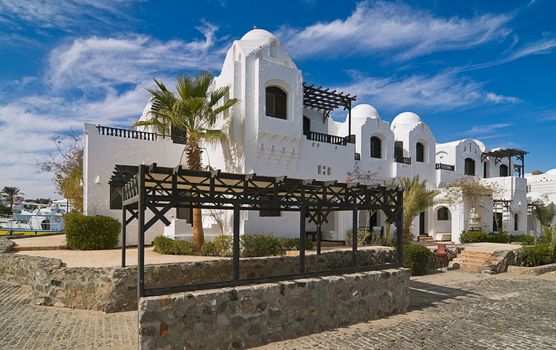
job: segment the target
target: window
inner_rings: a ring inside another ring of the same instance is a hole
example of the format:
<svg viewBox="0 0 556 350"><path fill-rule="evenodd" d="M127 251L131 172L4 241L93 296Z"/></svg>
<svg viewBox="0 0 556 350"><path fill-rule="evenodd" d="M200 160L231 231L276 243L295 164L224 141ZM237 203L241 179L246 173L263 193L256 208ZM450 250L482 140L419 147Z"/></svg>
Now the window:
<svg viewBox="0 0 556 350"><path fill-rule="evenodd" d="M416 161L419 162L424 162L425 160L425 148L423 144L419 142L416 145Z"/></svg>
<svg viewBox="0 0 556 350"><path fill-rule="evenodd" d="M500 166L500 177L507 177L508 175L508 166L504 164L503 164L501 165Z"/></svg>
<svg viewBox="0 0 556 350"><path fill-rule="evenodd" d="M303 117L303 134L306 135L310 133L310 119L308 117L304 116Z"/></svg>
<svg viewBox="0 0 556 350"><path fill-rule="evenodd" d="M331 175L331 168L330 166L322 165L318 165L317 169L317 173L320 175Z"/></svg>
<svg viewBox="0 0 556 350"><path fill-rule="evenodd" d="M518 231L519 229L519 216L516 212L516 214L514 214L514 231Z"/></svg>
<svg viewBox="0 0 556 350"><path fill-rule="evenodd" d="M122 209L123 198L122 195L123 188L121 187L114 187L110 186L110 209Z"/></svg>
<svg viewBox="0 0 556 350"><path fill-rule="evenodd" d="M450 213L448 208L446 207L440 207L437 212L437 220L440 221L448 221L449 219Z"/></svg>
<svg viewBox="0 0 556 350"><path fill-rule="evenodd" d="M382 158L382 148L381 146L382 142L380 138L375 136L372 136L370 140L370 149L371 157L374 158Z"/></svg>
<svg viewBox="0 0 556 350"><path fill-rule="evenodd" d="M399 159L403 157L403 141L395 141L394 148L394 153L395 159Z"/></svg>
<svg viewBox="0 0 556 350"><path fill-rule="evenodd" d="M287 119L287 93L279 87L274 86L266 87L266 115L272 117L283 119Z"/></svg>
<svg viewBox="0 0 556 350"><path fill-rule="evenodd" d="M193 208L176 208L176 218L186 220L186 222L192 224L192 214Z"/></svg>
<svg viewBox="0 0 556 350"><path fill-rule="evenodd" d="M483 178L488 178L487 167L487 163L485 162L483 162Z"/></svg>
<svg viewBox="0 0 556 350"><path fill-rule="evenodd" d="M474 160L470 158L466 158L465 160L464 167L464 174L466 175L475 176L475 162Z"/></svg>
<svg viewBox="0 0 556 350"><path fill-rule="evenodd" d="M502 226L503 214L501 213L493 213L493 231L495 232L502 231Z"/></svg>

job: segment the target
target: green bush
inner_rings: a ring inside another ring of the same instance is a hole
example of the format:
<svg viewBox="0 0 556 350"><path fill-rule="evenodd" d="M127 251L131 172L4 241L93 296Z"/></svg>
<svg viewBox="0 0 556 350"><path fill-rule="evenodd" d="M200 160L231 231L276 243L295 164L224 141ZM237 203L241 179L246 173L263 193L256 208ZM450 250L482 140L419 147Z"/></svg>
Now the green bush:
<svg viewBox="0 0 556 350"><path fill-rule="evenodd" d="M107 249L114 248L118 243L121 227L120 222L110 217L102 216L85 216L80 213L73 212L66 215L64 219L67 245L69 249L90 250Z"/></svg>
<svg viewBox="0 0 556 350"><path fill-rule="evenodd" d="M511 243L511 236L506 233L497 232L487 233L483 231L467 231L463 232L460 238L461 243L474 243L481 242L502 243Z"/></svg>
<svg viewBox="0 0 556 350"><path fill-rule="evenodd" d="M535 241L535 240L534 236L527 234L523 234L525 235L518 235L510 236L511 242L519 242L524 244L525 245L533 245Z"/></svg>
<svg viewBox="0 0 556 350"><path fill-rule="evenodd" d="M194 248L192 244L188 241L176 240L162 236L157 236L153 241L154 251L161 254L172 255L192 255L194 252Z"/></svg>
<svg viewBox="0 0 556 350"><path fill-rule="evenodd" d="M403 245L403 267L409 268L413 276L426 274L429 268L433 263L435 258L434 253L426 247L418 245Z"/></svg>
<svg viewBox="0 0 556 350"><path fill-rule="evenodd" d="M210 241L206 241L208 242L204 242L200 250L200 254L204 256L217 256L216 248L214 243Z"/></svg>
<svg viewBox="0 0 556 350"><path fill-rule="evenodd" d="M483 231L466 231L461 234L460 239L461 243L470 243L481 242L485 242L487 238L487 233Z"/></svg>
<svg viewBox="0 0 556 350"><path fill-rule="evenodd" d="M267 256L280 255L285 251L281 243L281 239L272 235L264 234L245 234L241 236L241 244L242 248L241 255L244 257L254 257Z"/></svg>
<svg viewBox="0 0 556 350"><path fill-rule="evenodd" d="M538 266L554 262L553 252L549 244L545 244L541 243L533 246L527 246L522 248L522 260L524 266Z"/></svg>
<svg viewBox="0 0 556 350"><path fill-rule="evenodd" d="M280 242L284 251L293 250L300 250L301 244L301 240L297 238L280 238ZM305 246L305 250L309 250L313 248L313 244L311 240L307 239L306 238Z"/></svg>
<svg viewBox="0 0 556 350"><path fill-rule="evenodd" d="M221 235L214 239L213 243L214 243L215 250L216 256L229 257L233 255L233 237L228 235Z"/></svg>

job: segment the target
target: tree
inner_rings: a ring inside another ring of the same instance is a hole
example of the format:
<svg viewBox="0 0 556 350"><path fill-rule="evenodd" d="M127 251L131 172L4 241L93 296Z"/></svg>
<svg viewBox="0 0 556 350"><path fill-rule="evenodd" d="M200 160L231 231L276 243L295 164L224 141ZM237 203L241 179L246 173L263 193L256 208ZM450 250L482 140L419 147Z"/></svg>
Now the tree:
<svg viewBox="0 0 556 350"><path fill-rule="evenodd" d="M422 212L426 210L437 202L436 197L440 191L427 189L426 184L426 180L420 181L419 176L415 176L413 179L401 178L397 182L404 190L403 210L404 214L403 234L405 240L410 240L410 230L413 220Z"/></svg>
<svg viewBox="0 0 556 350"><path fill-rule="evenodd" d="M532 175L540 175L544 173L540 170L536 169L532 171Z"/></svg>
<svg viewBox="0 0 556 350"><path fill-rule="evenodd" d="M57 136L52 139L56 146L57 154L50 155L49 159L38 164L41 172L53 173L53 179L56 185L57 191L63 196L70 201L74 211L81 212L83 203L83 188L82 184L83 172L83 145L80 136L70 136L70 142L63 142L61 136Z"/></svg>
<svg viewBox="0 0 556 350"><path fill-rule="evenodd" d="M445 196L444 201L450 204L466 202L470 203L472 207L472 212L476 212L479 207L484 207L484 201L488 198L493 198L502 190L494 184L485 184L475 179L467 177L463 177L449 183L445 187ZM481 219L477 214L477 224L481 224ZM501 223L499 223L499 227L501 227Z"/></svg>
<svg viewBox="0 0 556 350"><path fill-rule="evenodd" d="M134 126L143 126L152 127L155 131L164 135L170 134L172 127L180 131L186 139L184 151L186 155L186 166L191 170L202 170L202 150L205 143L219 142L226 136L222 130L214 128L216 124L218 115L232 107L238 100L225 98L229 91L229 86L218 88L211 87L213 76L209 73L201 73L195 77L177 76L176 93L169 91L163 82L155 81L158 89L148 89L152 96L152 101L161 107L153 111L150 119L137 122ZM193 245L199 251L204 240L201 209L193 208Z"/></svg>
<svg viewBox="0 0 556 350"><path fill-rule="evenodd" d="M1 193L5 195L10 205L9 204L9 209L8 213L13 215L13 207L16 197L19 196L23 195L23 194L19 188L6 186L2 189Z"/></svg>
<svg viewBox="0 0 556 350"><path fill-rule="evenodd" d="M545 232L549 226L550 226L553 220L556 215L556 205L552 202L546 204L540 200L532 202L534 215L536 216Z"/></svg>

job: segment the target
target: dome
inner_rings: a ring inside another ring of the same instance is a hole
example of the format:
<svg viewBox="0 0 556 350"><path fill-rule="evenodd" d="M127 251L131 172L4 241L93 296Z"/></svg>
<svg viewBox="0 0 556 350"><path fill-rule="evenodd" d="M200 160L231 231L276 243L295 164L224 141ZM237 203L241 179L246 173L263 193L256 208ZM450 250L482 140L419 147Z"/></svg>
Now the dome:
<svg viewBox="0 0 556 350"><path fill-rule="evenodd" d="M399 114L393 119L392 124L393 125L415 125L419 123L421 123L421 118L416 114L412 112L404 112Z"/></svg>
<svg viewBox="0 0 556 350"><path fill-rule="evenodd" d="M241 39L242 40L266 40L275 39L275 36L271 33L270 32L263 29L257 29L259 28L248 31Z"/></svg>
<svg viewBox="0 0 556 350"><path fill-rule="evenodd" d="M380 119L378 111L372 106L368 104L360 104L353 107L353 108L351 112L352 120L360 120L364 122L368 119Z"/></svg>
<svg viewBox="0 0 556 350"><path fill-rule="evenodd" d="M549 170L546 172L546 174L551 175L556 175L556 168Z"/></svg>

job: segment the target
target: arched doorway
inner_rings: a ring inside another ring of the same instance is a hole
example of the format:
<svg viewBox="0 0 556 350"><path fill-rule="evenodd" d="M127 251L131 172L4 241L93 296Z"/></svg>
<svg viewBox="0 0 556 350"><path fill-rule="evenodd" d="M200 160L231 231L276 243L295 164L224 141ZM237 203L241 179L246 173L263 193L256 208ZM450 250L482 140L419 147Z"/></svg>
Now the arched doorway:
<svg viewBox="0 0 556 350"><path fill-rule="evenodd" d="M449 208L445 206L440 206L434 210L434 232L437 239L442 240L451 240L452 228L452 214Z"/></svg>

